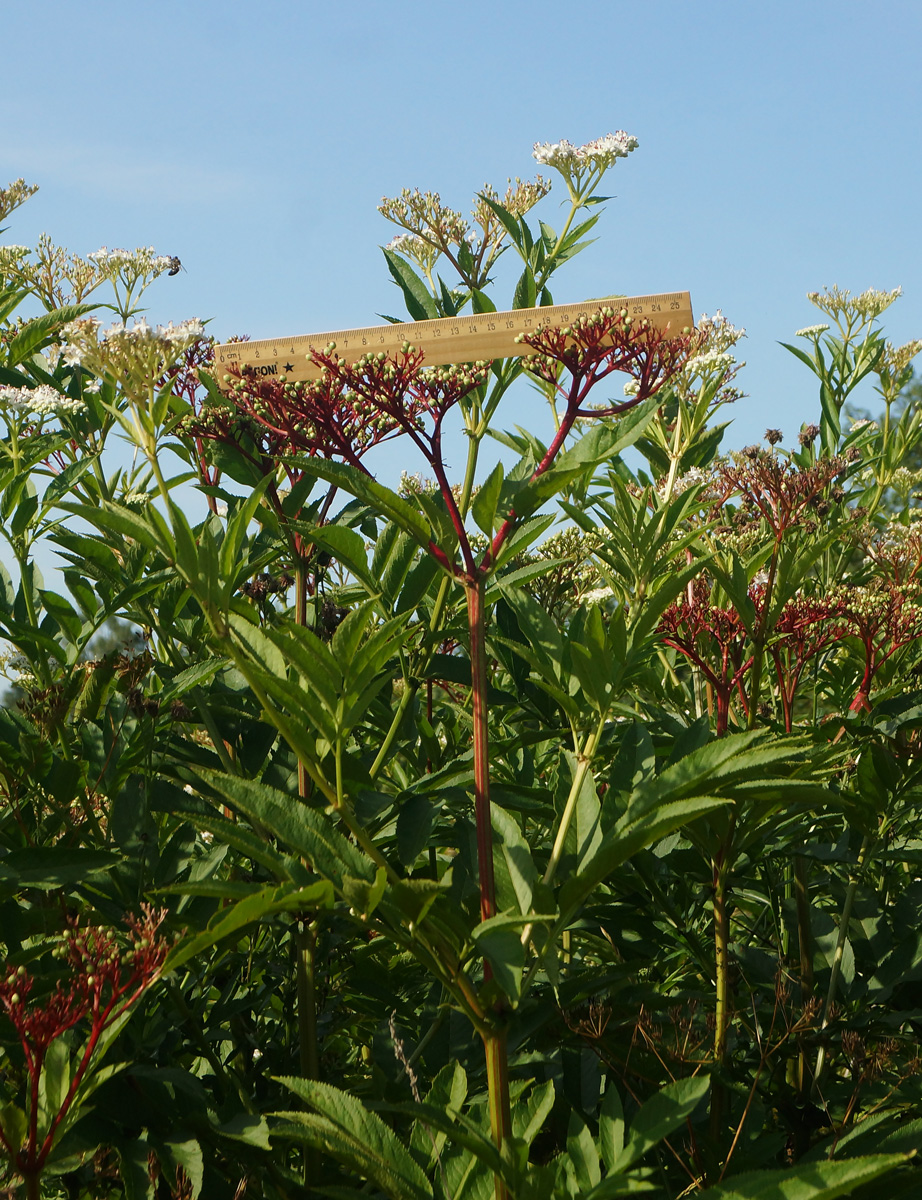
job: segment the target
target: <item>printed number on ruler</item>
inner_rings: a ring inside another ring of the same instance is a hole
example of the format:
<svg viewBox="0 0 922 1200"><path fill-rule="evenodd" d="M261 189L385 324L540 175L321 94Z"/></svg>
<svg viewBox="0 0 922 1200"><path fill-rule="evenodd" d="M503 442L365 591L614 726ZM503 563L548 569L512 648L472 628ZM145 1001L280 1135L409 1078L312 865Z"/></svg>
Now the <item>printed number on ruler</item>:
<svg viewBox="0 0 922 1200"><path fill-rule="evenodd" d="M311 348L320 350L335 341L337 353L350 362L371 351L395 353L406 341L423 350L426 364L434 365L518 356L523 352L515 337L543 327L564 327L580 316L590 315L604 305L618 306L634 319L648 319L655 327L679 332L694 325L689 292L678 292L636 297L608 297L572 305L562 305L488 313L318 333L287 338L223 344L215 347L215 362L219 383L228 367L249 368L258 375L284 377L295 382L318 377L319 369L310 358Z"/></svg>

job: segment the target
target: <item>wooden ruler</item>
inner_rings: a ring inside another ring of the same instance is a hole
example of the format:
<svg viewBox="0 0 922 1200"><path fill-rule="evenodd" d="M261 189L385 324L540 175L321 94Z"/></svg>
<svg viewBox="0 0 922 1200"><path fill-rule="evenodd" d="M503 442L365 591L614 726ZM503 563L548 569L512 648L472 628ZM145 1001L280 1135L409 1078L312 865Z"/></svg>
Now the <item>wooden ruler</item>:
<svg viewBox="0 0 922 1200"><path fill-rule="evenodd" d="M295 382L319 377L320 370L310 359L310 348L322 350L331 342L336 342L336 352L349 363L370 352L396 353L406 341L423 350L425 364L436 365L521 356L524 350L515 337L546 327L565 327L579 317L594 314L602 305L622 309L636 321L646 318L656 327L678 333L694 324L689 292L679 292L633 297L608 297L570 305L559 305L376 326L219 345L215 347L216 376L221 384L227 367L249 367L260 376L279 376Z"/></svg>

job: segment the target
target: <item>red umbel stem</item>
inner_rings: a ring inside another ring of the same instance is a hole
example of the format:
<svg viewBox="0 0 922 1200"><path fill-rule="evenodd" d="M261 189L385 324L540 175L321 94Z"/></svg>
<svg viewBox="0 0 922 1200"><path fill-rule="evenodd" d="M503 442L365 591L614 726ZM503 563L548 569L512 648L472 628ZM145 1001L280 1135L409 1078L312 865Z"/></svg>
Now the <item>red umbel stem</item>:
<svg viewBox="0 0 922 1200"><path fill-rule="evenodd" d="M474 786L475 796L475 815L482 922L490 919L496 912L490 794L487 688L488 684L485 639L484 583L481 575L465 579L468 610L472 683ZM487 1028L482 1034L485 1052L492 1138L499 1150L512 1135L508 1064L505 1028ZM495 1200L511 1200L502 1180L495 1175ZM484 962L484 978L488 983L492 975L489 964Z"/></svg>
<svg viewBox="0 0 922 1200"><path fill-rule="evenodd" d="M490 801L489 752L484 603L484 584L481 576L465 581L469 623L472 682L473 762L479 881L481 902L481 920L486 921L496 913Z"/></svg>

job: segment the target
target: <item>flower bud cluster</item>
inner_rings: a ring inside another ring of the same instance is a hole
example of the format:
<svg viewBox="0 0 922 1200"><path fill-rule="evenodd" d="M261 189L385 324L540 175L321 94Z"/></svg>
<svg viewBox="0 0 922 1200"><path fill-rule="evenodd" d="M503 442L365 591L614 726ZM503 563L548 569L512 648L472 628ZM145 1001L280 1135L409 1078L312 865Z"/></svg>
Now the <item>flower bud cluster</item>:
<svg viewBox="0 0 922 1200"><path fill-rule="evenodd" d="M516 218L523 216L551 191L551 183L539 175L532 181L523 181L519 178L508 180L506 192L501 198L493 186L485 183L474 204L472 214L476 222L484 232L484 240L488 241L502 235L498 231L503 228L496 215L484 198L499 204Z"/></svg>
<svg viewBox="0 0 922 1200"><path fill-rule="evenodd" d="M844 321L851 324L866 324L876 319L902 295L902 288L898 287L890 291L886 291L870 288L856 296L851 296L849 290L834 286L821 292L811 292L806 295L811 303L838 322Z"/></svg>
<svg viewBox="0 0 922 1200"><path fill-rule="evenodd" d="M470 230L470 226L459 212L444 205L438 192L429 191L423 192L418 189L402 189L399 196L394 198L382 197L378 210L386 219L437 247L441 250L452 245L459 245L464 242Z"/></svg>
<svg viewBox="0 0 922 1200"><path fill-rule="evenodd" d="M406 342L394 357L381 352L366 355L350 365L338 355L333 342L322 350L312 350L312 360L321 368L320 378L305 383L259 377L247 371L226 377L233 401L229 407L208 406L182 427L183 434L243 445L242 436L253 438L264 461L304 455L339 458L356 466L367 449L404 432L425 440L424 417L439 420L449 408L487 378L488 363L424 368L422 351Z"/></svg>
<svg viewBox="0 0 922 1200"><path fill-rule="evenodd" d="M811 466L803 468L757 446L747 447L720 466L719 473L726 488L725 497L737 492L741 497L740 522L746 526L763 518L777 539L795 524L806 525L816 516L824 517L832 504L844 500L844 491L835 484L845 477L848 464L844 457L822 458Z"/></svg>
<svg viewBox="0 0 922 1200"><path fill-rule="evenodd" d="M0 190L0 222L4 221L16 209L24 203L39 190L37 185L26 185L24 178L21 177Z"/></svg>
<svg viewBox="0 0 922 1200"><path fill-rule="evenodd" d="M40 237L32 259L32 251L22 246L0 247L0 276L32 292L49 308L62 306L69 303L80 303L105 280L106 276L95 263L68 252L66 248L55 245L44 232Z"/></svg>
<svg viewBox="0 0 922 1200"><path fill-rule="evenodd" d="M559 388L559 367L564 366L573 380L568 393L570 417L617 415L652 395L684 369L688 361L700 352L706 344L706 334L690 331L674 336L653 326L646 318L636 322L624 309L603 306L594 314L580 317L563 328L542 328L533 333L519 335L516 341L536 352L523 360L527 369ZM637 384L636 389L625 389L626 399L598 411L585 407L589 392L594 385L613 371L627 372Z"/></svg>
<svg viewBox="0 0 922 1200"><path fill-rule="evenodd" d="M49 1044L88 1014L97 1036L136 1000L159 975L169 947L158 931L166 915L142 904L142 916L127 918L130 933L127 946L120 946L109 931L97 928L80 929L75 925L66 931L61 942L52 952L52 956L68 964L71 973L67 985L59 981L49 997L32 1005L26 1002L35 985L35 978L22 966L10 966L0 984L0 1004L18 1033L30 1069L39 1070Z"/></svg>

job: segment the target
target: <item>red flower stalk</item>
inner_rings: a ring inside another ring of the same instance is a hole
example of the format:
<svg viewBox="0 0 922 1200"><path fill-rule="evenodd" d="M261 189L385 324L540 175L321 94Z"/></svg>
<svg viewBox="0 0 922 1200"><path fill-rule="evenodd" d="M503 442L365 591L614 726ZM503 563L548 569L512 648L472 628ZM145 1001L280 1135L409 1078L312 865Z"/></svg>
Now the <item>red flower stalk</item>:
<svg viewBox="0 0 922 1200"><path fill-rule="evenodd" d="M757 511L765 520L777 540L781 540L788 528L814 515L822 517L829 506L829 501L823 495L830 484L845 472L847 464L843 457L823 458L810 467L800 468L770 452L753 447L736 457L736 462L721 467L719 475L728 487L728 496L733 490L742 494L744 508ZM835 501L845 498L833 489L829 498Z"/></svg>
<svg viewBox="0 0 922 1200"><path fill-rule="evenodd" d="M727 731L730 705L734 692L738 692L744 711L748 712L748 704L742 681L753 663L754 655L746 653L748 636L740 617L734 609L722 609L711 604L706 582L699 578L690 589L691 593L667 608L662 617L658 629L665 643L681 653L698 667L713 688L716 710L716 734L721 737Z"/></svg>
<svg viewBox="0 0 922 1200"><path fill-rule="evenodd" d="M67 986L59 982L51 996L41 1002L27 1003L36 983L25 967L9 967L0 984L0 1005L19 1035L29 1079L28 1121L25 1144L13 1146L0 1125L0 1144L16 1170L26 1179L30 1194L37 1194L37 1182L52 1148L57 1132L76 1098L102 1034L131 1007L159 976L169 946L157 932L166 914L142 904L142 917L128 916L129 947L121 947L107 931L97 928L80 929L73 925L54 954L68 961L72 972ZM38 1126L40 1078L50 1045L84 1018L89 1018L89 1036L72 1075L69 1089L41 1139Z"/></svg>
<svg viewBox="0 0 922 1200"><path fill-rule="evenodd" d="M562 437L554 440L561 443L578 417L597 418L621 415L653 395L680 371L689 359L703 350L707 339L707 333L691 331L676 335L656 328L645 319L636 324L625 311L604 307L591 316L579 318L569 326L561 328L542 328L531 334L521 334L518 340L536 352L524 361L529 370L554 384L567 403L561 422ZM628 373L637 383L637 392L628 398L599 409L584 409L592 389L603 379L615 372ZM570 377L567 386L558 382L560 366L565 368ZM553 445L548 452L549 460L555 456L556 449Z"/></svg>
<svg viewBox="0 0 922 1200"><path fill-rule="evenodd" d="M332 432L324 416L344 403L378 428L390 431L384 436L407 435L430 465L459 541L466 573L474 575L476 565L453 490L446 475L441 443L443 419L453 407L486 381L490 363L482 362L425 368L423 351L406 344L393 358L381 353L365 356L351 365L336 355L334 345L322 351L312 350L311 358L322 368L321 378L313 385L318 407L317 427ZM448 558L442 549L430 543L430 551L444 567L449 567ZM357 459L343 456L354 465L364 469Z"/></svg>
<svg viewBox="0 0 922 1200"><path fill-rule="evenodd" d="M922 637L922 607L919 603L919 591L898 585L889 580L875 580L863 587L837 589L835 598L838 602L846 632L857 639L862 646L864 657L863 675L855 696L849 707L851 712L871 712L870 694L874 679L881 668L900 648Z"/></svg>
<svg viewBox="0 0 922 1200"><path fill-rule="evenodd" d="M819 600L804 596L796 596L786 603L774 627L773 636L767 647L775 667L786 732L792 732L794 699L802 674L808 663L832 643L840 639L847 631L841 617L841 606L835 601Z"/></svg>
<svg viewBox="0 0 922 1200"><path fill-rule="evenodd" d="M667 384L706 343L707 333L694 331L671 336L668 331L656 329L646 319L635 324L625 311L604 307L591 316L579 318L569 326L558 328L544 327L530 334L519 335L517 340L535 352L524 360L524 365L533 373L552 383L567 404L555 437L531 477L535 480L551 467L578 417L592 419L619 416L646 400ZM636 394L602 408L586 408L590 393L597 384L616 371L627 374L637 382ZM489 568L517 519L513 509L499 529L483 562L483 568ZM569 373L569 384L559 382L561 366Z"/></svg>

